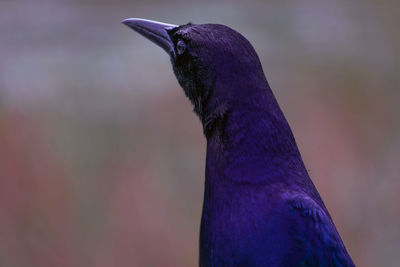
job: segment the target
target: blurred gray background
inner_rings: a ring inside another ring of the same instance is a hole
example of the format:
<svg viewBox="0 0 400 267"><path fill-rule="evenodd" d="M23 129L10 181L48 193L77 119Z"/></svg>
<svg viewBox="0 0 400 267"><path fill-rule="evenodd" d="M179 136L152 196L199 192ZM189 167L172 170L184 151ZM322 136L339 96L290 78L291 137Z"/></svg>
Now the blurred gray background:
<svg viewBox="0 0 400 267"><path fill-rule="evenodd" d="M0 0L0 266L11 267L40 266L197 266L198 237L204 180L205 143L200 123L174 77L167 53L120 23L126 17L139 17L177 24L192 23L221 23L236 29L249 39L260 56L268 80L292 128L310 174L321 194L351 255L358 266L398 266L400 259L400 140L399 106L400 102L400 2L371 0L357 1L164 1L157 0L133 1L77 1L16 1Z"/></svg>

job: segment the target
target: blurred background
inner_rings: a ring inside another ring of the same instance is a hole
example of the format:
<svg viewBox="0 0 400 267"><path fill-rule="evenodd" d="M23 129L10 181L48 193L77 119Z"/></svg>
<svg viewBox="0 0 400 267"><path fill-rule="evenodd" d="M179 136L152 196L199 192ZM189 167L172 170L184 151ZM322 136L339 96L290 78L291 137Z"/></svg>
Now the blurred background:
<svg viewBox="0 0 400 267"><path fill-rule="evenodd" d="M0 0L0 267L51 266L197 266L198 237L203 193L205 158L205 141L200 123L174 77L167 54L161 49L119 22L127 17L139 17L177 24L210 22L225 24L239 31L251 41L260 57L269 82L291 126L311 176L322 196L351 255L358 266L397 266L400 261L400 120L400 49L399 20L400 2L371 0L355 1L186 1L134 0L100 1Z"/></svg>

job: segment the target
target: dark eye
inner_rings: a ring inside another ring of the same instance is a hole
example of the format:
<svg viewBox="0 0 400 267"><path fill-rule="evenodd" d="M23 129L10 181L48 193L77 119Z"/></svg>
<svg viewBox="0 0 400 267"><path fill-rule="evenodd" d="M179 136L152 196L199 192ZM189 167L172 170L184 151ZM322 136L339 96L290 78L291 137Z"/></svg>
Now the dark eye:
<svg viewBox="0 0 400 267"><path fill-rule="evenodd" d="M184 53L186 49L186 45L184 41L182 40L178 40L177 44L176 45L176 50L178 55L180 55Z"/></svg>

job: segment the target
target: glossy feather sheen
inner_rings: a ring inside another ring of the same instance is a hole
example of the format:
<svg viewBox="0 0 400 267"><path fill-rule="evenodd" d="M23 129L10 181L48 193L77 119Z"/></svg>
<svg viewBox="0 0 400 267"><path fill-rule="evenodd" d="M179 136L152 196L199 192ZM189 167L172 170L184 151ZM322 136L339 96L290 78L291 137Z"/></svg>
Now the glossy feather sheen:
<svg viewBox="0 0 400 267"><path fill-rule="evenodd" d="M259 58L251 45L242 35L224 25L210 24L197 25L189 24L177 27L168 32L171 40L175 45L180 39L185 41L186 49L183 54L171 58L174 71L187 96L194 105L194 111L202 121L207 143L206 170L204 200L200 234L200 247L199 266L354 266L333 223L331 218L307 172L290 128L265 78Z"/></svg>
<svg viewBox="0 0 400 267"><path fill-rule="evenodd" d="M182 26L182 34L191 42L195 63L180 63L179 60L172 62L178 79L195 106L195 111L202 120L207 141L206 178L200 237L200 266L352 266L353 264L319 195L308 175L289 126L280 109L264 76L260 62L254 50L248 41L238 33L225 26L208 24ZM179 70L187 70L188 65L194 70L183 76ZM198 93L192 94L191 89ZM202 90L206 96L202 97Z"/></svg>

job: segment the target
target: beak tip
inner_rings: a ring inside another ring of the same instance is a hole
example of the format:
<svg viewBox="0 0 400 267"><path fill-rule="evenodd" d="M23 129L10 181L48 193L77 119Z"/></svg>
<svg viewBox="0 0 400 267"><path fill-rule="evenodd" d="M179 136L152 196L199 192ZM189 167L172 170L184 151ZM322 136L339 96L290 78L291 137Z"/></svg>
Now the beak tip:
<svg viewBox="0 0 400 267"><path fill-rule="evenodd" d="M121 21L121 23L127 26L129 26L129 25L131 21L131 19L127 18L129 19L125 19Z"/></svg>

